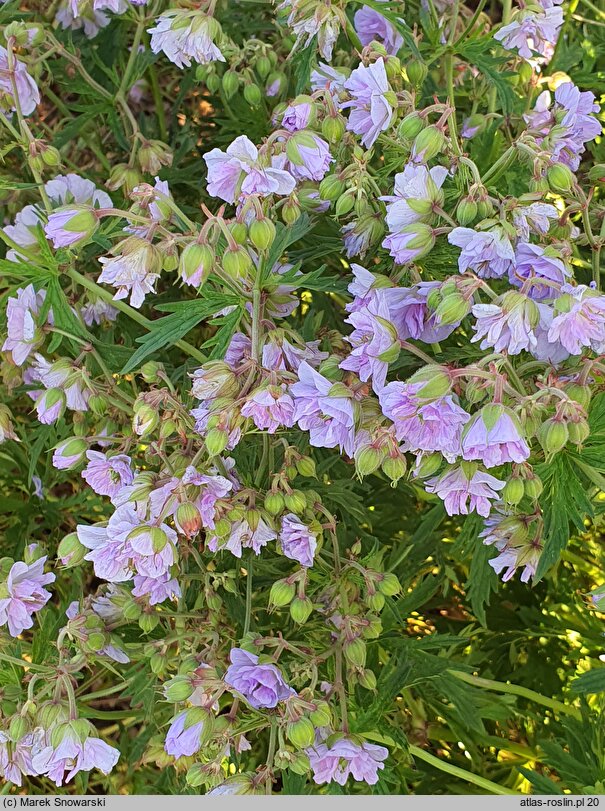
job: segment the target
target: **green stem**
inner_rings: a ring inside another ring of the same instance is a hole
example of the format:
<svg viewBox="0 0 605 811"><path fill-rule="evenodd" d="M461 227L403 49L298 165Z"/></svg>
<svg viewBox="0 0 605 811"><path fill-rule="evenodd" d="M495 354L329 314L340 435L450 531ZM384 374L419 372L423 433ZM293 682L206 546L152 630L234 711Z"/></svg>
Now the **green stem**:
<svg viewBox="0 0 605 811"><path fill-rule="evenodd" d="M422 760L440 770L487 790L490 793L500 795L514 795L519 796L519 792L501 786L487 779L444 761L414 745L409 745L409 753L414 757Z"/></svg>
<svg viewBox="0 0 605 811"><path fill-rule="evenodd" d="M454 670L448 670L451 674L460 680L470 685L522 697L534 702L540 704L561 714L569 715L580 721L582 717L580 711L576 708L554 699L545 696L530 689L517 685L499 682L494 680L474 676L465 672Z"/></svg>
<svg viewBox="0 0 605 811"><path fill-rule="evenodd" d="M451 111L448 120L450 140L455 154L459 157L462 153L458 138L456 117L455 98L453 75L453 53L449 49L444 56L444 62L448 100ZM454 21L451 25L455 26Z"/></svg>
<svg viewBox="0 0 605 811"><path fill-rule="evenodd" d="M514 159L517 146L513 145L507 149L486 173L483 177L483 184L497 180L508 168L512 163Z"/></svg>
<svg viewBox="0 0 605 811"><path fill-rule="evenodd" d="M265 785L265 795L271 795L272 791L272 769L276 746L277 730L277 719L272 717L271 724L269 746L267 757L267 777Z"/></svg>
<svg viewBox="0 0 605 811"><path fill-rule="evenodd" d="M42 673L50 673L55 669L53 668L40 665L15 657L2 653L0 653L0 661L4 661L10 664L13 664L24 668L30 670Z"/></svg>
<svg viewBox="0 0 605 811"><path fill-rule="evenodd" d="M139 7L138 12L138 20L129 56L118 91L117 96L122 96L130 90L130 78L136 59L146 23L146 19L143 9Z"/></svg>
<svg viewBox="0 0 605 811"><path fill-rule="evenodd" d="M244 628L244 637L248 634L250 630L252 614L253 573L253 558L251 552L247 562L246 591L245 615Z"/></svg>

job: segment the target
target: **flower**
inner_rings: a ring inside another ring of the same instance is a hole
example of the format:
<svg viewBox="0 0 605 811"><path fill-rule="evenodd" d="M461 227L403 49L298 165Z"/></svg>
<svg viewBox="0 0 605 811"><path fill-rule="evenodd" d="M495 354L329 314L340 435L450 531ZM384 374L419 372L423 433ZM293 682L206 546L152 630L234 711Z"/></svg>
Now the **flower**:
<svg viewBox="0 0 605 811"><path fill-rule="evenodd" d="M552 57L563 21L563 12L561 8L554 7L540 9L539 13L530 10L520 14L510 24L503 26L493 37L502 43L503 47L509 50L516 49L520 56L528 60L532 59L536 53L548 60Z"/></svg>
<svg viewBox="0 0 605 811"><path fill-rule="evenodd" d="M462 249L458 262L459 271L463 273L469 270L476 272L481 278L499 278L510 272L514 265L514 252L509 239L502 228L496 227L488 231L476 231L470 228L456 227L448 235L448 242Z"/></svg>
<svg viewBox="0 0 605 811"><path fill-rule="evenodd" d="M466 515L473 511L484 517L489 515L491 508L491 501L499 498L498 491L504 487L506 483L478 469L476 463L464 462L458 467L451 467L440 476L429 479L425 482L425 488L428 493L435 493L443 500L448 515Z"/></svg>
<svg viewBox="0 0 605 811"><path fill-rule="evenodd" d="M362 144L368 148L374 144L380 133L389 127L393 113L393 106L395 102L395 96L389 84L386 73L384 60L381 56L377 61L367 66L361 65L353 71L344 86L352 98L341 107L351 109L347 125L347 129L361 136Z"/></svg>
<svg viewBox="0 0 605 811"><path fill-rule="evenodd" d="M334 159L331 155L326 141L314 133L308 130L302 130L292 135L286 146L286 153L288 160L286 167L290 174L297 180L304 180L321 181L324 177Z"/></svg>
<svg viewBox="0 0 605 811"><path fill-rule="evenodd" d="M84 412L88 410L88 402L91 392L87 380L87 374L85 370L74 366L68 359L61 358L52 363L37 352L33 364L26 372L25 378L27 383L40 382L48 390L44 393L36 392L28 392L36 400L36 404L39 414L46 413L51 409L60 411L66 407L71 410Z"/></svg>
<svg viewBox="0 0 605 811"><path fill-rule="evenodd" d="M332 51L340 29L346 20L342 11L331 5L322 3L309 3L298 0L285 0L278 6L278 10L290 10L287 22L298 39L295 47L301 46L307 47L313 38L317 37L318 48L322 57L328 61L332 60Z"/></svg>
<svg viewBox="0 0 605 811"><path fill-rule="evenodd" d="M512 212L512 219L520 240L527 243L532 232L540 235L544 235L550 230L550 220L557 220L559 217L559 213L554 205L538 202L523 206L516 206Z"/></svg>
<svg viewBox="0 0 605 811"><path fill-rule="evenodd" d="M113 498L123 487L131 484L134 478L134 474L131 468L131 458L124 454L119 454L109 457L104 453L93 451L87 451L86 456L88 460L88 465L82 472L82 476L91 488L98 494Z"/></svg>
<svg viewBox="0 0 605 811"><path fill-rule="evenodd" d="M440 452L451 462L461 453L460 441L463 427L470 418L469 414L456 403L451 395L430 399L422 398L419 393L423 387L423 383L405 383L394 381L385 386L378 395L382 413L393 421L396 438L405 442L405 449L414 452Z"/></svg>
<svg viewBox="0 0 605 811"><path fill-rule="evenodd" d="M598 352L602 352L605 344L605 297L583 285L576 287L566 285L562 288L564 293L555 303L555 312L560 313L554 317L548 332L548 340L552 342L558 342L572 355L580 355L583 347L589 347Z"/></svg>
<svg viewBox="0 0 605 811"><path fill-rule="evenodd" d="M94 38L100 30L109 24L110 18L103 11L107 4L108 10L112 10L111 6L116 4L116 0L93 0L92 4L86 0L61 0L55 19L63 28L69 28L76 30L83 28L87 38ZM125 2L119 2L119 12L124 11L127 7Z"/></svg>
<svg viewBox="0 0 605 811"><path fill-rule="evenodd" d="M199 750L202 744L202 737L204 729L204 722L200 716L199 710L187 710L182 712L173 719L167 734L164 747L166 752L170 755L176 758L193 755Z"/></svg>
<svg viewBox="0 0 605 811"><path fill-rule="evenodd" d="M151 606L161 603L168 599L175 599L181 597L181 591L179 582L167 572L155 577L151 577L142 575L135 575L133 579L134 586L131 593L135 597L147 597Z"/></svg>
<svg viewBox="0 0 605 811"><path fill-rule="evenodd" d="M434 246L435 238L432 228L427 224L422 222L417 222L402 227L397 233L389 234L382 243L383 247L387 248L397 264L406 264L412 262L428 252Z"/></svg>
<svg viewBox="0 0 605 811"><path fill-rule="evenodd" d="M266 430L272 434L281 426L290 427L294 424L294 402L288 393L285 384L278 386L269 386L257 389L248 396L241 410L242 417L251 417L258 430Z"/></svg>
<svg viewBox="0 0 605 811"><path fill-rule="evenodd" d="M22 775L34 775L31 753L35 738L31 732L14 741L9 735L0 730L0 775L5 780L20 787L22 783Z"/></svg>
<svg viewBox="0 0 605 811"><path fill-rule="evenodd" d="M474 343L481 340L480 346L483 350L491 346L497 352L507 351L511 355L519 354L523 350L533 353L537 346L537 339L535 331L540 319L540 311L533 301L519 292L511 291L503 295L499 303L477 304L472 307L472 313L477 320L473 327L476 333L471 340Z"/></svg>
<svg viewBox="0 0 605 811"><path fill-rule="evenodd" d="M89 239L95 231L99 221L91 208L83 205L72 205L58 209L50 214L44 230L47 238L51 240L55 248L67 247Z"/></svg>
<svg viewBox="0 0 605 811"><path fill-rule="evenodd" d="M305 750L310 762L315 783L319 785L336 781L339 785L344 786L350 774L356 781L364 781L370 785L374 785L378 780L378 770L385 768L383 762L388 757L389 751L384 747L369 743L358 737L339 737L329 745L323 740L323 735L318 734L315 745Z"/></svg>
<svg viewBox="0 0 605 811"><path fill-rule="evenodd" d="M28 73L26 65L13 54L12 59L12 71L10 66L8 51L0 45L0 94L3 98L1 103L3 107L8 104L11 111L16 110L16 102L18 101L19 107L23 115L27 116L33 113L40 101L40 94L35 81ZM17 98L13 97L16 89ZM0 114L4 115L1 109Z"/></svg>
<svg viewBox="0 0 605 811"><path fill-rule="evenodd" d="M410 163L405 166L403 171L395 175L394 195L382 197L387 203L386 223L391 234L398 233L405 226L429 218L432 214L434 205L442 202L443 194L440 190L448 174L446 167L437 166L430 169L421 164Z"/></svg>
<svg viewBox="0 0 605 811"><path fill-rule="evenodd" d="M19 288L16 292L16 297L9 297L7 305L7 337L1 350L11 352L12 359L17 366L22 366L32 351L43 342L42 333L36 322L36 316L40 313L46 294L44 290L36 291L31 283L25 288Z"/></svg>
<svg viewBox="0 0 605 811"><path fill-rule="evenodd" d="M354 27L363 46L369 45L373 41L381 41L389 55L396 55L403 44L403 38L390 21L389 21L379 12L366 6L362 6L354 15Z"/></svg>
<svg viewBox="0 0 605 811"><path fill-rule="evenodd" d="M254 530L245 518L232 525L228 537L223 540L214 535L209 538L207 542L208 549L213 552L224 550L229 550L236 558L241 558L243 548L251 548L255 554L259 555L262 549L268 542L277 539L277 534L261 517Z"/></svg>
<svg viewBox="0 0 605 811"><path fill-rule="evenodd" d="M316 447L338 447L351 457L353 452L354 424L353 404L350 396L342 396L337 390L332 396L333 384L310 366L306 361L302 361L298 368L299 380L290 387L295 404L294 419L302 430L310 431L310 444ZM346 393L346 387L342 387Z"/></svg>
<svg viewBox="0 0 605 811"><path fill-rule="evenodd" d="M523 571L520 578L522 582L527 582L535 575L541 552L541 547L538 536L535 532L531 535L529 528L536 516L508 515L498 512L486 518L483 531L479 535L485 545L495 545L500 554L488 562L497 574L504 572L502 578L504 582L510 580L514 575L517 569L523 567Z"/></svg>
<svg viewBox="0 0 605 811"><path fill-rule="evenodd" d="M44 565L48 557L44 556L39 558L30 564L20 561L13 563L4 584L0 584L0 626L7 625L10 635L16 638L25 630L33 626L33 614L43 608L50 598L52 594L43 587L55 581L55 575L51 573L44 574Z"/></svg>
<svg viewBox="0 0 605 811"><path fill-rule="evenodd" d="M156 54L163 51L170 61L181 68L190 66L192 60L200 64L208 64L214 61L226 61L214 40L221 35L221 27L215 19L198 10L188 11L184 9L170 9L157 18L155 28L147 29L151 36L151 50Z"/></svg>
<svg viewBox="0 0 605 811"><path fill-rule="evenodd" d="M60 443L54 449L52 460L53 467L59 470L69 469L76 466L83 460L87 446L86 442L82 439L77 437L72 437Z"/></svg>
<svg viewBox="0 0 605 811"><path fill-rule="evenodd" d="M99 282L110 284L118 289L114 296L114 300L124 299L130 296L130 305L137 309L143 304L146 294L155 292L154 284L159 277L162 264L162 257L154 246L149 242L138 237L132 236L116 247L118 254L110 258L106 257L100 257L99 261L103 267L102 271L98 278Z"/></svg>
<svg viewBox="0 0 605 811"><path fill-rule="evenodd" d="M80 771L89 771L96 767L104 774L109 774L118 761L120 754L119 750L113 747L96 737L86 737L84 741L66 724L64 735L56 747L51 744L51 736L49 735L47 744L34 753L32 760L32 764L35 774L48 776L58 787L68 782Z"/></svg>
<svg viewBox="0 0 605 811"><path fill-rule="evenodd" d="M515 250L515 266L509 270L509 281L516 286L523 287L531 298L538 300L556 297L561 286L571 274L561 258L550 249L530 243L519 242Z"/></svg>
<svg viewBox="0 0 605 811"><path fill-rule="evenodd" d="M529 457L531 451L522 435L518 420L511 410L497 404L490 404L482 408L478 413L474 415L465 427L462 437L462 455L465 460L481 460L485 467L489 468L511 462L521 463Z"/></svg>
<svg viewBox="0 0 605 811"><path fill-rule="evenodd" d="M258 149L246 136L242 135L235 139L225 151L215 148L203 156L208 168L208 194L230 203L253 193L264 197L270 194L289 195L296 187L296 180L290 173L282 168L274 168L262 161Z"/></svg>
<svg viewBox="0 0 605 811"><path fill-rule="evenodd" d="M286 683L278 667L272 664L259 664L259 657L242 649L233 648L230 653L230 665L225 674L224 679L227 686L243 696L246 701L255 709L268 709L276 707L279 702L287 700L290 696L295 695L295 691Z"/></svg>
<svg viewBox="0 0 605 811"><path fill-rule="evenodd" d="M296 515L289 513L282 518L282 524L279 539L282 551L285 556L289 558L298 561L303 567L310 568L313 564L314 556L317 545L317 541L316 537L309 529Z"/></svg>
<svg viewBox="0 0 605 811"><path fill-rule="evenodd" d="M346 321L354 326L354 331L346 339L353 347L351 354L339 364L341 368L357 372L362 381L372 380L374 390L378 392L385 386L389 363L397 358L400 347L395 329L389 320L389 309L383 296L376 298L376 302L362 309L351 313Z"/></svg>
<svg viewBox="0 0 605 811"><path fill-rule="evenodd" d="M311 121L313 109L312 104L312 98L302 96L300 100L296 100L289 104L281 115L281 126L290 132L295 132L306 129Z"/></svg>
<svg viewBox="0 0 605 811"><path fill-rule="evenodd" d="M81 307L81 315L85 324L90 328L94 323L99 325L105 322L110 323L116 320L119 311L111 305L101 299L95 301L91 301Z"/></svg>

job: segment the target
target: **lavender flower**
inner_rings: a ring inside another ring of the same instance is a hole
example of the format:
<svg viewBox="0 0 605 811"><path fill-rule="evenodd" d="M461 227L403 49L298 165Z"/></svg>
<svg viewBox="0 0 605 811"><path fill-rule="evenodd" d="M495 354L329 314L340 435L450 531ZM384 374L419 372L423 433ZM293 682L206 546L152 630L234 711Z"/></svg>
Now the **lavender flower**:
<svg viewBox="0 0 605 811"><path fill-rule="evenodd" d="M220 50L214 42L221 34L221 27L215 19L197 10L190 11L183 9L170 9L157 18L155 28L147 29L151 36L151 48L154 53L164 52L168 59L180 68L189 67L193 61L199 64L206 64L216 61L226 61Z"/></svg>
<svg viewBox="0 0 605 811"><path fill-rule="evenodd" d="M441 204L443 200L443 194L440 190L448 174L446 167L437 166L430 169L423 165L410 163L405 166L403 172L395 174L394 195L382 197L387 203L386 223L391 234L395 234L401 231L404 226L430 218L433 212L433 206Z"/></svg>
<svg viewBox="0 0 605 811"><path fill-rule="evenodd" d="M48 736L47 745L41 747L34 754L32 760L33 769L36 774L48 776L58 787L68 782L80 771L89 771L96 767L104 774L109 774L118 761L120 754L118 750L96 737L87 737L83 740L66 724L62 730L63 734L62 740L56 746L51 743L52 737Z"/></svg>
<svg viewBox="0 0 605 811"><path fill-rule="evenodd" d="M536 53L548 61L552 57L563 21L563 12L561 8L555 7L543 9L537 13L529 10L521 13L510 24L503 26L493 37L502 43L503 47L509 50L516 49L520 56L528 60L534 58Z"/></svg>
<svg viewBox="0 0 605 811"><path fill-rule="evenodd" d="M119 454L109 457L104 453L93 451L87 451L88 466L82 471L82 476L88 484L97 494L107 496L113 499L123 487L131 484L134 478L134 474L131 468L131 460L126 454Z"/></svg>
<svg viewBox="0 0 605 811"><path fill-rule="evenodd" d="M523 568L520 580L526 582L535 575L541 552L541 547L536 534L530 535L529 526L534 517L528 517L520 515L508 515L500 513L491 514L485 521L485 529L479 534L485 545L495 545L500 554L489 561L496 574L504 573L501 578L506 582L511 579L519 568Z"/></svg>
<svg viewBox="0 0 605 811"><path fill-rule="evenodd" d="M0 45L0 95L4 97L2 101L2 106L9 105L8 110L15 111L17 101L23 116L28 116L33 113L40 101L40 94L35 81L28 73L26 65L13 54L12 65L12 71L9 62L8 51ZM17 99L13 97L16 88Z"/></svg>
<svg viewBox="0 0 605 811"><path fill-rule="evenodd" d="M384 61L382 57L368 66L361 65L353 71L344 85L345 89L351 94L352 99L344 104L342 108L351 108L347 129L361 136L362 144L368 148L374 144L381 132L385 131L389 127L393 113L393 109L396 99L387 79Z"/></svg>
<svg viewBox="0 0 605 811"><path fill-rule="evenodd" d="M479 470L476 463L462 462L459 467L450 468L441 475L427 480L425 484L426 492L435 493L443 500L448 515L466 515L473 511L484 517L489 515L491 508L491 501L499 499L498 491L505 487L505 483L486 473Z"/></svg>
<svg viewBox="0 0 605 811"><path fill-rule="evenodd" d="M388 757L389 751L384 747L369 743L358 737L352 738L342 736L328 745L321 734L318 734L316 743L305 751L309 758L315 783L320 785L334 781L343 787L350 775L357 781L363 781L371 785L378 783L378 771L384 768L383 761Z"/></svg>
<svg viewBox="0 0 605 811"><path fill-rule="evenodd" d="M491 347L497 352L507 351L511 355L519 354L523 350L533 353L538 345L535 331L540 319L540 312L536 304L530 299L519 292L512 291L502 296L500 304L477 304L473 306L472 312L476 319L474 327L476 333L472 339L473 343L481 340L480 348L484 349Z"/></svg>
<svg viewBox="0 0 605 811"><path fill-rule="evenodd" d="M536 300L541 300L547 298L555 298L559 291L559 287L564 284L571 273L559 256L551 249L530 243L519 242L515 251L515 265L509 272L509 279L511 283L519 287L523 286L529 296Z"/></svg>
<svg viewBox="0 0 605 811"><path fill-rule="evenodd" d="M141 307L147 294L155 291L154 285L160 274L162 260L160 254L152 244L143 239L133 236L117 247L119 253L111 258L101 257L98 261L104 266L98 278L99 282L106 283L118 289L113 299L120 300L130 296L130 305L137 309Z"/></svg>
<svg viewBox="0 0 605 811"><path fill-rule="evenodd" d="M100 325L104 323L110 323L116 320L119 311L111 305L101 299L95 301L91 301L81 307L80 313L86 326L90 327L95 324Z"/></svg>
<svg viewBox="0 0 605 811"><path fill-rule="evenodd" d="M471 270L483 278L499 278L510 272L514 265L514 252L508 237L500 226L488 231L476 231L470 228L456 227L448 235L448 242L462 249L458 262L458 266L461 273Z"/></svg>
<svg viewBox="0 0 605 811"><path fill-rule="evenodd" d="M389 21L379 12L366 6L362 6L354 15L354 26L361 42L365 46L374 41L381 41L389 55L396 55L403 44L403 38L396 29L393 24Z"/></svg>
<svg viewBox="0 0 605 811"><path fill-rule="evenodd" d="M35 738L33 733L28 733L15 741L8 735L0 730L0 776L5 780L18 786L22 786L22 776L35 774L33 769L31 753Z"/></svg>
<svg viewBox="0 0 605 811"><path fill-rule="evenodd" d="M58 444L53 451L52 463L55 468L59 470L71 469L80 463L84 458L87 446L87 444L83 439L76 437L72 437Z"/></svg>
<svg viewBox="0 0 605 811"><path fill-rule="evenodd" d="M182 711L173 719L167 734L164 748L168 754L176 758L193 755L201 748L204 729L204 714L198 709Z"/></svg>
<svg viewBox="0 0 605 811"><path fill-rule="evenodd" d="M318 182L323 179L334 159L331 155L326 141L314 133L308 130L304 130L296 133L289 139L286 148L288 160L286 167L291 176L300 181L309 180Z"/></svg>
<svg viewBox="0 0 605 811"><path fill-rule="evenodd" d="M522 434L518 420L511 410L497 404L489 404L476 413L465 427L462 437L462 455L465 460L481 460L485 467L489 468L511 462L522 463L530 456L530 450Z"/></svg>
<svg viewBox="0 0 605 811"><path fill-rule="evenodd" d="M385 385L389 362L397 358L400 347L395 329L389 320L389 311L384 298L379 297L375 304L351 313L345 320L356 328L346 340L353 346L350 356L340 363L340 368L357 372L362 381L372 380L373 389L378 393Z"/></svg>
<svg viewBox="0 0 605 811"><path fill-rule="evenodd" d="M241 410L242 417L251 417L258 430L265 430L272 435L280 426L291 427L294 423L294 402L288 393L285 384L278 386L270 385L256 390L249 395Z"/></svg>
<svg viewBox="0 0 605 811"><path fill-rule="evenodd" d="M317 541L316 537L309 529L296 515L289 513L282 518L282 524L279 539L282 551L285 556L289 558L298 561L303 567L310 568L313 564L314 556L317 545Z"/></svg>
<svg viewBox="0 0 605 811"><path fill-rule="evenodd" d="M294 419L302 430L309 431L311 444L316 447L339 447L351 457L353 452L354 428L353 404L351 398L340 393L338 385L334 390L332 383L312 368L307 362L303 361L299 364L298 372L299 380L290 387L295 405Z"/></svg>
<svg viewBox="0 0 605 811"><path fill-rule="evenodd" d="M259 657L242 649L235 648L230 651L230 665L226 671L224 679L227 686L243 696L246 701L255 709L268 709L276 707L279 702L287 700L290 696L295 695L295 691L287 685L278 667L272 664L259 664Z"/></svg>
<svg viewBox="0 0 605 811"><path fill-rule="evenodd" d="M39 611L47 603L51 596L50 592L43 588L56 580L55 575L51 573L44 574L44 567L47 557L42 556L29 565L22 561L16 562L12 565L4 584L0 584L0 626L7 625L10 635L16 638L25 630L33 626L33 614Z"/></svg>
<svg viewBox="0 0 605 811"><path fill-rule="evenodd" d="M300 97L300 101L296 100L288 105L285 110L281 115L281 126L290 132L296 132L306 129L310 124L313 110L311 97Z"/></svg>
<svg viewBox="0 0 605 811"><path fill-rule="evenodd" d="M518 206L513 209L512 214L512 219L518 235L521 242L529 243L530 234L534 233L541 236L546 234L550 228L550 221L559 219L559 214L554 205L538 202L523 206Z"/></svg>
<svg viewBox="0 0 605 811"><path fill-rule="evenodd" d="M294 190L296 182L290 173L281 168L274 168L262 160L257 147L243 134L235 139L225 152L216 148L207 153L203 156L208 168L208 185L207 190L210 195L232 203L241 198L253 194L264 196L271 194L288 195Z"/></svg>
<svg viewBox="0 0 605 811"><path fill-rule="evenodd" d="M405 442L405 448L413 452L440 452L451 462L461 453L461 439L462 429L471 417L449 395L433 399L422 398L420 394L423 383L411 383L391 382L379 392L379 401L383 413L393 421L397 440Z"/></svg>
<svg viewBox="0 0 605 811"><path fill-rule="evenodd" d="M258 556L262 549L267 543L276 539L278 535L261 517L254 530L245 518L231 526L229 537L220 539L215 535L210 536L207 543L208 549L213 552L224 550L229 550L236 558L241 558L243 548L250 548Z"/></svg>
<svg viewBox="0 0 605 811"><path fill-rule="evenodd" d="M53 244L55 248L67 247L89 239L96 229L98 222L93 209L82 205L72 205L58 209L50 214L44 230L47 237Z"/></svg>
<svg viewBox="0 0 605 811"><path fill-rule="evenodd" d="M147 597L151 606L162 603L166 600L173 600L181 597L181 590L178 581L167 572L158 576L152 577L141 575L135 575L133 579L134 586L131 593L135 597Z"/></svg>
<svg viewBox="0 0 605 811"><path fill-rule="evenodd" d="M7 337L1 350L11 352L12 359L17 366L22 366L30 354L43 340L43 335L36 322L36 318L42 307L46 294L44 290L36 292L32 284L23 289L19 288L16 292L16 297L9 297L7 307Z"/></svg>
<svg viewBox="0 0 605 811"><path fill-rule="evenodd" d="M287 22L298 39L296 45L306 47L316 37L320 55L329 62L332 58L332 51L342 25L346 24L346 18L341 10L334 6L321 3L305 3L300 0L285 0L278 6L278 10L290 10Z"/></svg>
<svg viewBox="0 0 605 811"><path fill-rule="evenodd" d="M583 285L574 288L566 284L563 288L564 293L555 303L555 312L560 313L554 317L548 332L548 340L552 342L558 342L572 355L580 355L583 347L589 347L598 352L602 352L605 345L605 297Z"/></svg>

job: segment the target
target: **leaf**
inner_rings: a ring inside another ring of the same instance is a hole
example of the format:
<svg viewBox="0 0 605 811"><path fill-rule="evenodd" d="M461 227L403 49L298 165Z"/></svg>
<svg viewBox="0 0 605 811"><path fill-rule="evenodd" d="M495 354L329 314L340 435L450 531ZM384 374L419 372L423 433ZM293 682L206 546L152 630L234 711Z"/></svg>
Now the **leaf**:
<svg viewBox="0 0 605 811"><path fill-rule="evenodd" d="M282 224L277 224L276 235L263 268L263 279L266 279L276 263L278 262L288 247L301 239L312 229L313 225L308 215L302 214L293 226L286 227Z"/></svg>
<svg viewBox="0 0 605 811"><path fill-rule="evenodd" d="M509 79L516 75L512 72L498 70L498 68L509 60L506 56L495 57L490 54L489 49L494 45L491 36L466 40L458 50L458 54L481 71L489 81L496 89L504 113L508 115L513 112L516 99L512 84Z"/></svg>
<svg viewBox="0 0 605 811"><path fill-rule="evenodd" d="M536 789L535 793L551 795L551 794L560 795L564 794L559 785L544 775L520 766L516 768L532 785Z"/></svg>
<svg viewBox="0 0 605 811"><path fill-rule="evenodd" d="M571 682L570 688L572 692L579 694L593 694L605 692L605 667L599 667L584 673Z"/></svg>
<svg viewBox="0 0 605 811"><path fill-rule="evenodd" d="M310 80L311 70L315 58L316 50L313 43L296 53L292 61L296 78L295 95L299 95L306 90Z"/></svg>
<svg viewBox="0 0 605 811"><path fill-rule="evenodd" d="M226 315L213 320L212 324L220 324L220 329L207 341L201 346L203 348L213 347L212 351L209 356L209 360L222 359L234 333L237 329L241 320L244 311L244 307L238 306L233 311Z"/></svg>

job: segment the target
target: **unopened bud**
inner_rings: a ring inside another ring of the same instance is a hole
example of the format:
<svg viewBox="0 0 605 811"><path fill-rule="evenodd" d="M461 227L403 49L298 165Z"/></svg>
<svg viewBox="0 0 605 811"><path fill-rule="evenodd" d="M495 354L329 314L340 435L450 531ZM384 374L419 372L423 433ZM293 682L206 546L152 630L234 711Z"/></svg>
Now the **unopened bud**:
<svg viewBox="0 0 605 811"><path fill-rule="evenodd" d="M313 605L311 600L307 597L295 597L290 606L290 614L294 622L302 625L307 621L313 610Z"/></svg>
<svg viewBox="0 0 605 811"><path fill-rule="evenodd" d="M294 584L290 583L286 580L280 580L273 583L270 591L270 595L269 599L270 605L277 607L284 607L290 604L294 597L296 589Z"/></svg>
<svg viewBox="0 0 605 811"><path fill-rule="evenodd" d="M299 749L305 749L309 747L313 744L315 737L315 730L311 721L307 718L300 718L299 720L291 722L287 724L286 733L287 738L293 745Z"/></svg>

